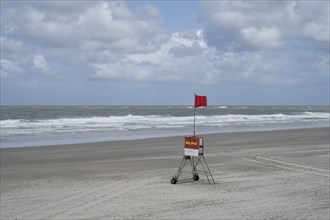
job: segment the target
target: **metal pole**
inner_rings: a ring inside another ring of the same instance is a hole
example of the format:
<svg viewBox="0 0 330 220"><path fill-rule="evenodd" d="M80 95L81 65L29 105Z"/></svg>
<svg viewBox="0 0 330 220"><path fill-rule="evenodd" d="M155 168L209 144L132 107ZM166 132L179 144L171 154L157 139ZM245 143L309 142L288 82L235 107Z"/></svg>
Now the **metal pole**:
<svg viewBox="0 0 330 220"><path fill-rule="evenodd" d="M194 111L194 125L193 132L193 136L195 136L195 120L196 122L195 115L195 106L196 102L195 104L196 98L196 93L194 93L194 103L193 107Z"/></svg>

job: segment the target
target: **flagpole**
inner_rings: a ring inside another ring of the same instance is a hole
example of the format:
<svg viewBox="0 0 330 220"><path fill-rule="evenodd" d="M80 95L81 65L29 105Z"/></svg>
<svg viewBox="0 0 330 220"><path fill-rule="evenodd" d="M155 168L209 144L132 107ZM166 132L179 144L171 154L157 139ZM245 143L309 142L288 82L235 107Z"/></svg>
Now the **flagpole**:
<svg viewBox="0 0 330 220"><path fill-rule="evenodd" d="M196 93L194 93L194 103L193 107L194 111L194 125L193 132L193 136L195 136L195 108L196 110L195 106L196 102L195 104L196 98Z"/></svg>

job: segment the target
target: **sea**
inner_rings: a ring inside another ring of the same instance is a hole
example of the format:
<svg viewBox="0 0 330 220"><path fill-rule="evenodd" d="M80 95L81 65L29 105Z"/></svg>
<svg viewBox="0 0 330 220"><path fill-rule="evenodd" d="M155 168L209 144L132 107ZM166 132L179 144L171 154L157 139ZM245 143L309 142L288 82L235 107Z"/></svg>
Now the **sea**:
<svg viewBox="0 0 330 220"><path fill-rule="evenodd" d="M0 123L1 130L0 143L1 148L60 145L67 144L122 140L129 140L156 137L179 136L189 136L193 134L195 120L195 130L197 135L216 133L251 131L260 131L304 128L329 127L329 106L209 106L195 109L191 106L171 106L166 106L1 106Z"/></svg>

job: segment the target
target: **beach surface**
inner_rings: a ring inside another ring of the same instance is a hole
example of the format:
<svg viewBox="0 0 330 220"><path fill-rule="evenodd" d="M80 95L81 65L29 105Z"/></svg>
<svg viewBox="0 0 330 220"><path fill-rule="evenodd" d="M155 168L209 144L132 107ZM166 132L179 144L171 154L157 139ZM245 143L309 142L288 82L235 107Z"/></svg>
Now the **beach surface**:
<svg viewBox="0 0 330 220"><path fill-rule="evenodd" d="M188 181L171 184L170 180L178 168L183 156L183 137L158 138L56 146L1 149L1 219L326 219L330 219L329 176L329 128L229 133L203 135L205 144L205 158L217 184L209 184L204 174L199 172L200 181ZM184 173L181 178L190 178L192 174Z"/></svg>

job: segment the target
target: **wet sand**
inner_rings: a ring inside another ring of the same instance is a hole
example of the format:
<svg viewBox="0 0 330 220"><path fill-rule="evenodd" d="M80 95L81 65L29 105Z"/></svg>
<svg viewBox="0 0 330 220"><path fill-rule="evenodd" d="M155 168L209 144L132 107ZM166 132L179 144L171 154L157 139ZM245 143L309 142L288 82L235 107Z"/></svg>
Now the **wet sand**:
<svg viewBox="0 0 330 220"><path fill-rule="evenodd" d="M173 185L169 182L179 166L183 155L183 137L154 138L150 139L93 143L45 147L11 148L1 150L1 219L266 219L330 219L329 184L329 128L230 133L203 135L205 144L205 156L216 183L210 185L202 172L199 181L190 181Z"/></svg>

